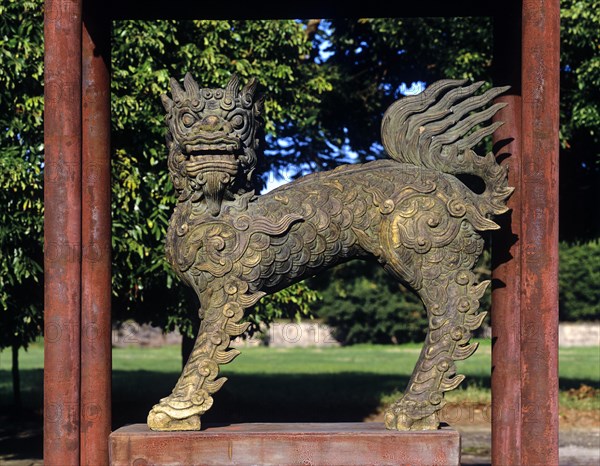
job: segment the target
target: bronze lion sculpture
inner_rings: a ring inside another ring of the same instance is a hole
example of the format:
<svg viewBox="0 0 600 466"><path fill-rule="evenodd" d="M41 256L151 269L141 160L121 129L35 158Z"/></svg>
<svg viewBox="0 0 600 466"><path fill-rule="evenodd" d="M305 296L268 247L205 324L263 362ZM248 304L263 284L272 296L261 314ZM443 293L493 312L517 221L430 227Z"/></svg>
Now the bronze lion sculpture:
<svg viewBox="0 0 600 466"><path fill-rule="evenodd" d="M256 195L252 183L259 142L256 137L263 101L255 96L256 82L253 78L243 87L235 74L224 89L201 88L188 73L181 84L171 78L171 97L162 96L167 122L168 167L178 198L167 232L166 255L179 277L196 291L200 304L201 325L194 348L172 393L153 407L147 418L152 430L199 430L202 416L213 404L213 396L227 379L218 377L220 365L231 362L240 352L229 348L231 338L242 334L250 324L241 322L247 309L264 296L347 260L374 256L387 271L415 291L422 298L428 319L428 330L422 351L403 397L390 406L384 416L388 429L427 430L439 428L438 412L444 405L444 392L456 388L465 377L456 373L455 361L470 357L477 345L469 343L471 332L480 326L486 313L478 312L479 302L489 282L478 283L472 271L484 245L478 231L498 229L490 217L508 211L505 203L512 190L507 184L507 173L491 153L482 158L471 149L496 129L500 122L483 126L504 104L486 105L507 88L493 88L477 95L482 83L466 85L464 81L446 80L435 82L419 95L402 98L391 105L382 119L382 142L390 159L343 166L330 171L308 175L263 195ZM458 179L461 174L476 176L485 183L485 189L477 194Z"/></svg>

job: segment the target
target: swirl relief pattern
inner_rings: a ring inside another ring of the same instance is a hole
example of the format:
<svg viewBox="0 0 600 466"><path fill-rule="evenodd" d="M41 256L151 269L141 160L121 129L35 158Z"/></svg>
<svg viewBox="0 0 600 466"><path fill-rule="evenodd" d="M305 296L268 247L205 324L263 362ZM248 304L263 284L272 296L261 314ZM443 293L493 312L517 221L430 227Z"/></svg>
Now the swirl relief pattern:
<svg viewBox="0 0 600 466"><path fill-rule="evenodd" d="M152 408L147 423L154 430L200 430L202 414L212 407L214 395L227 380L219 375L219 366L231 362L240 352L229 347L231 339L247 330L243 312L263 296L345 261L374 256L389 273L411 287L422 298L429 323L425 344L403 397L386 409L385 426L397 430L438 429L438 412L444 405L444 392L455 388L465 377L456 373L455 361L465 359L477 349L470 341L471 332L480 326L486 314L478 311L479 301L489 283L477 283L472 270L484 246L478 231L498 228L490 217L506 211L505 201L512 191L507 185L506 172L491 156L481 157L470 149L496 126L475 129L497 112L498 106L480 109L503 90L495 89L475 97L476 85L462 87L462 81L441 81L430 86L420 98L408 97L394 104L383 118L382 137L391 159L346 166L304 177L259 197L252 189L251 182L258 146L255 136L263 103L255 95L256 83L252 81L240 90L239 79L234 76L225 89L201 89L188 74L182 87L172 79L172 99L163 95L168 124L169 168L180 199L170 220L166 249L168 260L184 282L195 290L200 302L201 327L191 355L172 393ZM458 173L469 173L480 177L487 187L479 195L460 182Z"/></svg>

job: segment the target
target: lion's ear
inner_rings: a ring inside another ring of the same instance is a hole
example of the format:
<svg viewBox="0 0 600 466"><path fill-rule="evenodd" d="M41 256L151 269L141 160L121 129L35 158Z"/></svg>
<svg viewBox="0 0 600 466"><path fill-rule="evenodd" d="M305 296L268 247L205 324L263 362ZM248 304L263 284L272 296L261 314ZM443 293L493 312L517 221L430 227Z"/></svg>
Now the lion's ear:
<svg viewBox="0 0 600 466"><path fill-rule="evenodd" d="M185 75L184 80L184 85L187 95L191 98L195 98L198 94L199 96L200 91L199 87L197 83L189 72L188 71Z"/></svg>
<svg viewBox="0 0 600 466"><path fill-rule="evenodd" d="M169 98L166 94L162 94L160 97L164 108L167 113L170 113L172 109L173 105L173 100Z"/></svg>
<svg viewBox="0 0 600 466"><path fill-rule="evenodd" d="M256 100L254 104L254 110L256 115L259 116L261 115L264 109L264 105L265 97L264 95L260 95Z"/></svg>
<svg viewBox="0 0 600 466"><path fill-rule="evenodd" d="M258 81L253 76L242 89L242 95L244 98L244 100L251 100L253 97L258 84Z"/></svg>
<svg viewBox="0 0 600 466"><path fill-rule="evenodd" d="M170 80L171 88L171 92L173 99L175 102L184 100L184 96L185 92L175 78L171 78Z"/></svg>
<svg viewBox="0 0 600 466"><path fill-rule="evenodd" d="M237 73L233 73L226 87L226 94L228 94L234 97L238 95L240 79Z"/></svg>

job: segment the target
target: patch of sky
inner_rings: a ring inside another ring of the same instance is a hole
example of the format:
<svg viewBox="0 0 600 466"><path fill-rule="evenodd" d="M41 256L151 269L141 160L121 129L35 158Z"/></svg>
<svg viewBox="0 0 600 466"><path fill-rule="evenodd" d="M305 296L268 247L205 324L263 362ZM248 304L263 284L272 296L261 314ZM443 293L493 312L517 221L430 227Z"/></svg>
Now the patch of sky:
<svg viewBox="0 0 600 466"><path fill-rule="evenodd" d="M394 97L397 98L404 96L415 95L420 93L426 89L426 83L422 81L411 82L409 87L405 82L401 83L399 87L395 90Z"/></svg>
<svg viewBox="0 0 600 466"><path fill-rule="evenodd" d="M299 177L314 172L316 167L307 163L296 165L292 164L267 173L266 186L262 193L266 193ZM330 36L333 32L330 21L321 20L318 31L313 38L319 52L315 60L317 64L324 64L334 53L331 48ZM389 94L393 94L395 99L405 96L418 94L425 89L426 83L422 81L408 83L403 82L395 90L390 83L382 83L382 89ZM333 151L335 158L342 163L355 163L359 156L351 149L348 138L345 138L343 143L339 146L329 143L328 144ZM275 156L293 150L293 141L282 139L269 141L267 137L267 145L277 149L265 150L265 155ZM384 150L380 142L375 142L371 147L371 154L382 154ZM354 50L354 54L361 54L368 46L368 42L362 41ZM377 155L369 155L366 160L375 160ZM402 49L397 51L398 55L405 54L406 50ZM343 130L347 134L347 129Z"/></svg>
<svg viewBox="0 0 600 466"><path fill-rule="evenodd" d="M364 41L362 41L357 48L355 48L354 52L355 54L359 54L363 52L364 50L364 49L368 48L368 43Z"/></svg>
<svg viewBox="0 0 600 466"><path fill-rule="evenodd" d="M277 172L271 171L267 173L266 184L265 188L261 192L262 195L276 188L286 184L301 176L314 172L310 165L305 163L300 165L289 165L281 169Z"/></svg>
<svg viewBox="0 0 600 466"><path fill-rule="evenodd" d="M266 174L265 188L261 192L262 195L278 187L288 183L302 176L315 172L318 168L315 163L302 163L300 164L292 164L281 167L276 170L272 170ZM347 136L341 145L336 145L327 141L326 143L332 151L331 158L335 159L338 164L353 163L358 159L358 154L351 149ZM267 146L274 147L278 149L268 149L264 151L266 156L274 157L283 153L294 151L292 139L286 138L282 138L275 140L267 136ZM344 133L348 134L348 128L343 128Z"/></svg>
<svg viewBox="0 0 600 466"><path fill-rule="evenodd" d="M379 156L385 152L385 150L382 144L378 141L377 141L370 145L370 155L367 156L366 159L368 161L376 160L378 155Z"/></svg>
<svg viewBox="0 0 600 466"><path fill-rule="evenodd" d="M329 58L335 54L331 49L331 43L329 39L328 39L332 33L331 24L329 21L322 19L320 22L318 31L315 35L313 39L317 46L319 53L315 60L319 64L326 62Z"/></svg>
<svg viewBox="0 0 600 466"><path fill-rule="evenodd" d="M394 89L391 83L381 83L380 88L387 94L392 94L396 100L397 99L403 96L415 95L421 93L426 87L426 83L423 81L418 81L414 82L411 82L410 85L403 81L398 87Z"/></svg>

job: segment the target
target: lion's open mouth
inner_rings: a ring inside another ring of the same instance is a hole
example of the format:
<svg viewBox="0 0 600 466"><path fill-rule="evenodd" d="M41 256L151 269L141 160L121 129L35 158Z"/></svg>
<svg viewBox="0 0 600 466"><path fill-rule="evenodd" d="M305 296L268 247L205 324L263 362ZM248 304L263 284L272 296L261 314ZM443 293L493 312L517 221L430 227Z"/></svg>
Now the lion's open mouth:
<svg viewBox="0 0 600 466"><path fill-rule="evenodd" d="M187 144L184 147L184 153L189 155L220 152L229 153L237 152L241 149L241 145L239 140L235 140L231 141L226 141L218 143L209 143Z"/></svg>
<svg viewBox="0 0 600 466"><path fill-rule="evenodd" d="M195 134L187 136L185 142L181 146L184 155L199 155L219 153L234 153L242 150L242 143L239 138L223 132L208 132L202 131Z"/></svg>
<svg viewBox="0 0 600 466"><path fill-rule="evenodd" d="M215 151L211 151L211 153L190 155L189 159L185 165L188 176L195 178L200 172L223 172L233 176L238 172L238 161L235 155L231 153L215 153Z"/></svg>

